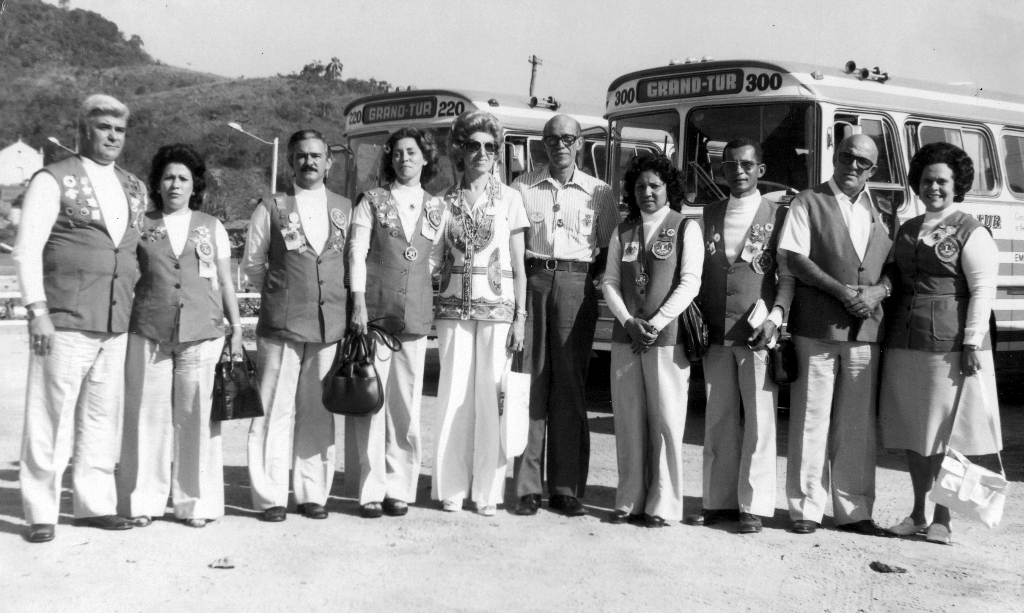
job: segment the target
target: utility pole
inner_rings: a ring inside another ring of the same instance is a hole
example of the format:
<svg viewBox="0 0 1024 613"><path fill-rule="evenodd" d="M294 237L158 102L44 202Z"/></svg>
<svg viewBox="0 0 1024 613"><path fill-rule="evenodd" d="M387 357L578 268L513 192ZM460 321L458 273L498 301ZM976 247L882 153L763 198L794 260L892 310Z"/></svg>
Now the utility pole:
<svg viewBox="0 0 1024 613"><path fill-rule="evenodd" d="M542 64L542 60L535 55L531 55L528 61L532 64L531 74L531 78L529 94L532 98L534 94L535 81L537 70L537 66Z"/></svg>

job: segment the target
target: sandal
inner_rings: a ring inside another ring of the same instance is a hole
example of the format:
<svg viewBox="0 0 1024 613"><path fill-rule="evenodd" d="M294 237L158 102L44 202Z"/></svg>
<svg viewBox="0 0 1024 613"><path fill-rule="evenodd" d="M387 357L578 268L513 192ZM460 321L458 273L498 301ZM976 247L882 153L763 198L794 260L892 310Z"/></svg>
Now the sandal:
<svg viewBox="0 0 1024 613"><path fill-rule="evenodd" d="M926 530L928 527L928 523L916 524L911 517L906 517L898 524L888 528L888 531L899 536L909 536L918 534Z"/></svg>
<svg viewBox="0 0 1024 613"><path fill-rule="evenodd" d="M189 527L196 528L203 528L208 523L206 519L191 518L189 519L184 519L182 520L185 525Z"/></svg>
<svg viewBox="0 0 1024 613"><path fill-rule="evenodd" d="M933 523L928 528L926 540L933 543L947 545L951 544L951 530L950 530L941 524Z"/></svg>
<svg viewBox="0 0 1024 613"><path fill-rule="evenodd" d="M151 516L142 515L130 518L132 525L136 527L145 527L150 525L153 520Z"/></svg>

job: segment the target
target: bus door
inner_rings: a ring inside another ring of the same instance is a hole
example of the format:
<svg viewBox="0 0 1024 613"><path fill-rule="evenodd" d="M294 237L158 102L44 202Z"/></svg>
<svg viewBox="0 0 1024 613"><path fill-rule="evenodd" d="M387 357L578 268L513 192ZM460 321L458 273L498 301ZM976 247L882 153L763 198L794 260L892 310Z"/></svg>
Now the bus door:
<svg viewBox="0 0 1024 613"><path fill-rule="evenodd" d="M912 198L905 180L906 175L898 139L898 131L892 119L880 114L873 114L850 111L837 111L829 135L829 151L834 152L842 140L854 134L862 134L872 139L878 151L877 169L875 173L868 181L867 188L873 202L892 235L898 225L893 220L905 221L918 215L916 203Z"/></svg>
<svg viewBox="0 0 1024 613"><path fill-rule="evenodd" d="M1006 299L1024 302L1024 243L1024 131L1012 130L1004 130L1001 136L1007 188L1015 202L1010 203L1012 221L1008 223L1013 230L1010 246L1011 252L1000 252L1000 276L1004 270L1009 271L1011 283L1004 283L1000 280L1000 285L1006 285ZM1024 350L1024 308L1012 310L1012 333L1001 334L998 350L1017 351Z"/></svg>

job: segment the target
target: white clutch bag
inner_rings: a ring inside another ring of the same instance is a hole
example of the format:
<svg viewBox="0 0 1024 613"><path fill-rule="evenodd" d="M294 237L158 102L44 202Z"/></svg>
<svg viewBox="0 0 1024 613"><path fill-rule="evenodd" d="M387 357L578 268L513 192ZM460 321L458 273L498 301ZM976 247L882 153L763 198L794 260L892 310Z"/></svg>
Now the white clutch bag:
<svg viewBox="0 0 1024 613"><path fill-rule="evenodd" d="M501 438L506 457L511 458L521 455L524 451L526 446L529 427L529 408L531 377L529 373L513 372L513 362L519 362L521 367L521 353L516 360L509 360L502 379L499 403Z"/></svg>

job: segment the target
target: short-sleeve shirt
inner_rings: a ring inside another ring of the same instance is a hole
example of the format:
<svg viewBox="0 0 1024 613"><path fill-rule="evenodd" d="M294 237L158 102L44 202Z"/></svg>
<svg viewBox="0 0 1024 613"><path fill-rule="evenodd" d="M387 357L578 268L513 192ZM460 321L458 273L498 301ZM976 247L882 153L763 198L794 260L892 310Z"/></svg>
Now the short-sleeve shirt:
<svg viewBox="0 0 1024 613"><path fill-rule="evenodd" d="M853 201L840 190L833 179L829 179L828 185L837 201L855 250L860 260L864 259L872 227L871 200L866 188L859 194L857 200ZM811 231L806 205L800 197L792 200L778 248L807 257L810 253Z"/></svg>
<svg viewBox="0 0 1024 613"><path fill-rule="evenodd" d="M598 250L606 247L620 220L610 186L576 168L568 181L560 186L551 176L548 167L522 175L511 184L522 196L529 225L526 235L526 257L591 262Z"/></svg>

